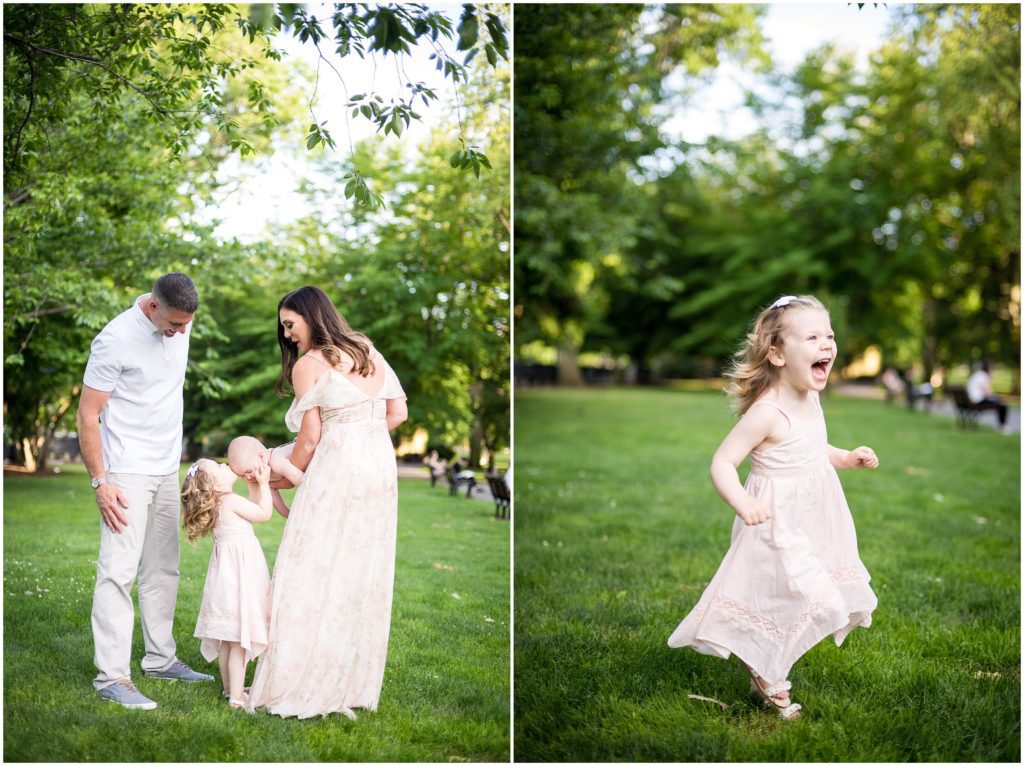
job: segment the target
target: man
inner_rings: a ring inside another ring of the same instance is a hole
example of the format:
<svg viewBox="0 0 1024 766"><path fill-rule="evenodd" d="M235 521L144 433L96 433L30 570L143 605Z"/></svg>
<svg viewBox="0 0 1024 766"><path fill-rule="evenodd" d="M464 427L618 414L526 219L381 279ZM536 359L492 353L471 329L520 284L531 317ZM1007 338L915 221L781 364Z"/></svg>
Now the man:
<svg viewBox="0 0 1024 766"><path fill-rule="evenodd" d="M984 360L975 366L975 370L968 380L966 386L966 392L969 400L980 410L995 409L999 420L1001 433L1010 434L1007 423L1008 407L994 394L991 383L991 365L988 360Z"/></svg>
<svg viewBox="0 0 1024 766"><path fill-rule="evenodd" d="M133 306L107 324L93 341L77 415L81 452L92 481L102 521L92 619L97 675L93 683L101 696L129 708L154 709L158 704L140 693L129 678L134 617L131 588L138 574L138 595L146 652L141 665L150 678L192 681L213 680L211 675L198 673L176 658L172 630L179 576L179 491L177 479L182 439L183 390L192 318L198 307L198 293L192 280L182 273L161 275L150 292L140 297Z"/></svg>

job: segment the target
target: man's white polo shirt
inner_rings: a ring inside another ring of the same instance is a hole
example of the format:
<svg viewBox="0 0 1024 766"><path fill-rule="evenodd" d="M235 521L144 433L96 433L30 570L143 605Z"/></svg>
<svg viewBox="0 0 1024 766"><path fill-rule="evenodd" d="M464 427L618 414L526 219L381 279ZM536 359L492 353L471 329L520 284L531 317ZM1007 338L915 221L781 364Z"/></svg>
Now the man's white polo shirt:
<svg viewBox="0 0 1024 766"><path fill-rule="evenodd" d="M94 339L84 376L85 385L110 394L107 404L100 414L102 450L105 470L109 472L154 475L164 475L178 471L182 443L183 387L187 363L191 321L184 332L166 338L144 314L137 300L131 308L111 320Z"/></svg>

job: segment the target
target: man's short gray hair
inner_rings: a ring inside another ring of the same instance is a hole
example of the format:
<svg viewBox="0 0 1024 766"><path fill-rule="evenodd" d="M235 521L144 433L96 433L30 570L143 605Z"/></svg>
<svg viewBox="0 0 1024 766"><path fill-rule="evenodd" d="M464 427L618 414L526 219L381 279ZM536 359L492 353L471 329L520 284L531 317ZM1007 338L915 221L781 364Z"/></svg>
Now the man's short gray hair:
<svg viewBox="0 0 1024 766"><path fill-rule="evenodd" d="M152 292L154 298L162 304L177 310L192 314L197 310L199 302L198 290L192 280L186 274L174 272L163 275L155 282Z"/></svg>

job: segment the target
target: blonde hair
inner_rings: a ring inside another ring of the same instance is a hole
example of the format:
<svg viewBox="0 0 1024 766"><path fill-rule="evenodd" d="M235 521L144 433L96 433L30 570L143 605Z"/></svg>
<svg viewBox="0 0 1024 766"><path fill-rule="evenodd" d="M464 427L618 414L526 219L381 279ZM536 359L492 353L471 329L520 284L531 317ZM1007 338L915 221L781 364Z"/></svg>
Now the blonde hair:
<svg viewBox="0 0 1024 766"><path fill-rule="evenodd" d="M182 523L188 541L192 543L211 532L218 519L220 500L225 493L216 491L214 476L198 467L192 475L187 475L181 487Z"/></svg>
<svg viewBox="0 0 1024 766"><path fill-rule="evenodd" d="M769 361L769 352L772 347L781 348L783 344L783 333L787 326L785 318L792 311L810 309L828 311L815 296L803 295L780 299L760 312L742 347L734 354L731 369L725 374L729 381L726 387L726 392L730 398L733 411L742 416L764 393L775 385L778 377L778 368ZM787 301L779 306L780 301Z"/></svg>

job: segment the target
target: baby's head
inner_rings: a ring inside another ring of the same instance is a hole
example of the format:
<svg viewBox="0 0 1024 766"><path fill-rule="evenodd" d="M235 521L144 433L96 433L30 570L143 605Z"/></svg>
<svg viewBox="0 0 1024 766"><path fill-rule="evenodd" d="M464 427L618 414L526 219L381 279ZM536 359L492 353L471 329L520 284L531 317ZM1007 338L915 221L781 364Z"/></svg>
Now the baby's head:
<svg viewBox="0 0 1024 766"><path fill-rule="evenodd" d="M256 470L266 448L259 440L250 436L241 436L232 440L228 447L227 456L228 465L237 476L244 476Z"/></svg>
<svg viewBox="0 0 1024 766"><path fill-rule="evenodd" d="M835 340L825 343L830 349L829 353L821 352L818 335L815 342L808 340L812 336L802 331L805 327L830 331L828 311L818 299L810 295L781 297L758 315L743 346L734 357L732 370L727 374L731 379L726 391L734 399L734 409L741 415L768 389L777 383L784 367L783 361L807 376L807 382L813 386L824 384L835 358Z"/></svg>
<svg viewBox="0 0 1024 766"><path fill-rule="evenodd" d="M218 516L218 504L221 493L217 488L216 473L218 464L212 460L204 458L196 461L188 470L181 488L182 516L183 525L188 541L192 542L212 531Z"/></svg>

